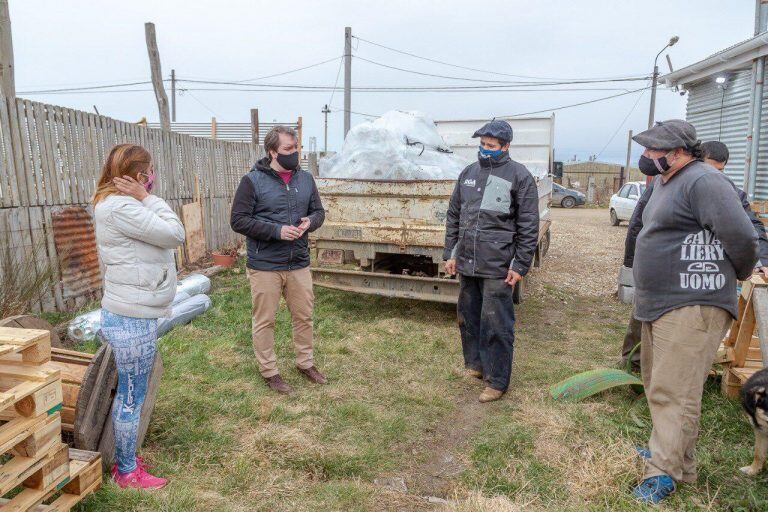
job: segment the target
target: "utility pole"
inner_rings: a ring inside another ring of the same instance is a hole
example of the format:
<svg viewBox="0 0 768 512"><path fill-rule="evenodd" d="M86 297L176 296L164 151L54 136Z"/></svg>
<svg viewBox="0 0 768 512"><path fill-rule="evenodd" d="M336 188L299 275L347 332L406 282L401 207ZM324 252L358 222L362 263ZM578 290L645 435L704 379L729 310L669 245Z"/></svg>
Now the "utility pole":
<svg viewBox="0 0 768 512"><path fill-rule="evenodd" d="M172 122L176 122L176 82L175 71L173 68L171 71L171 118Z"/></svg>
<svg viewBox="0 0 768 512"><path fill-rule="evenodd" d="M163 83L159 51L157 45L155 27L153 23L147 22L145 25L145 34L147 47L150 63L152 82L158 106L161 127L163 130L170 131L170 118L168 100Z"/></svg>
<svg viewBox="0 0 768 512"><path fill-rule="evenodd" d="M679 38L678 36L672 36L664 48L662 48L656 56L654 62L654 66L652 79L651 92L648 127L649 129L654 125L655 108L657 84L659 73L657 62L659 57L667 48L672 46L678 42Z"/></svg>
<svg viewBox="0 0 768 512"><path fill-rule="evenodd" d="M625 171L623 176L620 180L620 187L624 185L625 182L631 180L630 165L631 155L632 141L633 131L629 129L628 136L628 141Z"/></svg>
<svg viewBox="0 0 768 512"><path fill-rule="evenodd" d="M8 0L0 0L0 91L8 98L15 97L15 83L14 74L13 51L11 25Z"/></svg>
<svg viewBox="0 0 768 512"><path fill-rule="evenodd" d="M344 80L344 136L345 138L351 127L351 46L352 34L351 27L345 27L344 66L345 71Z"/></svg>
<svg viewBox="0 0 768 512"><path fill-rule="evenodd" d="M327 154L328 150L328 145L327 147L328 139L328 114L330 113L330 109L327 103L321 111L324 115L324 153Z"/></svg>

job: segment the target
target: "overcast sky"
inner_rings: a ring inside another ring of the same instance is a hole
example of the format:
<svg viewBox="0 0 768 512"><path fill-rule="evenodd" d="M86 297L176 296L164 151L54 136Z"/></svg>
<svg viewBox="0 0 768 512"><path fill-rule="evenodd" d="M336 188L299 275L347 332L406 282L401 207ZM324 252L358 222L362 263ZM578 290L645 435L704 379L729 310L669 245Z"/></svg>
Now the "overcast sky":
<svg viewBox="0 0 768 512"><path fill-rule="evenodd" d="M242 1L154 0L112 1L10 0L18 95L41 101L101 113L121 120L158 119L156 102L150 86L136 86L138 93L22 94L34 90L149 80L149 67L144 35L144 22L155 22L164 75L175 69L178 78L238 81L280 73L342 56L345 26L351 26L354 36L407 52L467 67L518 75L564 79L650 75L654 57L673 34L681 39L669 52L674 66L678 69L753 35L755 0L559 0L470 2L453 0L431 1ZM377 115L391 109L424 111L436 119L483 118L541 110L607 96L645 86L645 82L617 82L587 86L611 90L507 92L353 92L352 111ZM646 91L638 100L639 93L556 112L555 150L558 160L601 153L600 160L624 161L627 129L642 130L647 124L650 93ZM177 108L177 121L209 121L214 114L220 122L248 122L250 108L258 107L262 121L289 121L303 115L305 146L312 135L323 148L323 105L330 101L331 92L191 91L179 93ZM354 39L353 54L383 64L426 73L483 80L524 80L444 66L403 55ZM352 86L449 86L478 84L461 80L420 76L353 59ZM335 85L339 59L312 68L251 83L326 86ZM658 91L656 119L685 117L685 97L662 87ZM329 118L329 150L339 149L343 138L343 93L334 93ZM207 88L221 86L180 83L180 88ZM366 120L362 115L352 115L353 125ZM661 71L668 71L663 55L659 60Z"/></svg>

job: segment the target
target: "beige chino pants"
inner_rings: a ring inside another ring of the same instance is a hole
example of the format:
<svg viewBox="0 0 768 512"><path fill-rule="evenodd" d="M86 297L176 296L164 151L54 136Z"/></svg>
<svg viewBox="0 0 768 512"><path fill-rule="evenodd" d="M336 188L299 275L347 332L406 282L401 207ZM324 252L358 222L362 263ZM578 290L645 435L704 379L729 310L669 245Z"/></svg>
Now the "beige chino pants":
<svg viewBox="0 0 768 512"><path fill-rule="evenodd" d="M261 375L266 378L279 374L274 347L274 330L277 311L279 307L281 296L284 297L292 319L293 340L297 367L307 369L314 365L313 358L313 322L312 318L314 299L311 271L308 267L303 269L287 271L263 271L248 269L247 273L251 289L252 307L252 338L254 351L258 362Z"/></svg>
<svg viewBox="0 0 768 512"><path fill-rule="evenodd" d="M695 447L698 434L703 388L720 343L731 323L732 316L720 307L695 305L682 307L668 312L653 322L643 322L641 339L642 377L653 423L649 446L652 457L645 465L644 478L666 474L678 481L693 483L697 478L695 455Z"/></svg>

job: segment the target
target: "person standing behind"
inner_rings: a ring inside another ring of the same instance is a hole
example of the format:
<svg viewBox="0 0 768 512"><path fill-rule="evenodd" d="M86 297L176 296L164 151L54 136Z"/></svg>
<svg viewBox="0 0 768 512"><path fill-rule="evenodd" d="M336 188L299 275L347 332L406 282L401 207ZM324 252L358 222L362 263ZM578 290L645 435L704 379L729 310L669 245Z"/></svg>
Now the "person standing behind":
<svg viewBox="0 0 768 512"><path fill-rule="evenodd" d="M624 260L623 265L628 268L632 268L637 237L643 226L642 219L642 213L653 191L653 185L651 182L647 187L637 204L629 222L625 246ZM757 268L764 276L768 278L768 267L763 262L768 263L768 236L764 225L751 208L746 194L740 188L733 186L739 197L743 208L753 226L758 237L759 251L759 259L757 263ZM637 346L640 342L641 323L632 317L628 326L622 349L622 365L626 365L631 354L632 370L640 371L641 349ZM709 141L701 144L702 155L705 163L710 165L719 171L723 171L729 157L728 147L724 143L717 141Z"/></svg>
<svg viewBox="0 0 768 512"><path fill-rule="evenodd" d="M635 287L634 315L642 324L642 376L653 424L648 449L637 450L646 458L643 480L632 492L635 497L646 503L658 503L674 492L677 482L693 483L697 479L695 455L703 387L718 347L737 312L736 280L750 277L757 257L757 236L728 178L702 161L700 143L691 124L681 120L672 120L659 123L632 138L645 148L638 166L646 174L655 175L653 191L642 215L643 227L637 239L633 268Z"/></svg>
<svg viewBox="0 0 768 512"><path fill-rule="evenodd" d="M765 226L752 210L746 193L740 188L736 187L736 191L738 195L742 205L757 233L759 246L757 268L765 277L768 277L768 237ZM724 143L717 141L709 141L703 143L701 147L703 154L704 162L714 167L719 171L723 171L729 159L729 152L728 148Z"/></svg>
<svg viewBox="0 0 768 512"><path fill-rule="evenodd" d="M248 174L241 179L233 200L230 223L233 230L247 237L247 272L251 288L252 302L252 341L261 374L270 389L286 395L293 390L279 375L274 347L274 327L281 296L285 299L292 318L293 336L298 371L313 383L326 384L326 378L315 366L313 356L313 307L314 299L307 234L323 225L325 214L313 176L299 167L298 139L295 130L277 125L266 134L264 144L267 155L256 163Z"/></svg>
<svg viewBox="0 0 768 512"><path fill-rule="evenodd" d="M115 463L112 468L112 477L119 486L155 490L166 485L168 480L149 474L143 461L136 454L136 444L141 412L156 352L158 318L171 316L170 305L176 293L176 275L174 249L185 240L184 227L175 213L161 198L151 194L155 180L155 174L150 154L140 145L122 144L112 148L102 170L93 199L96 237L99 255L104 269L104 276L100 334L112 346L118 373L118 384L111 415L115 434Z"/></svg>
<svg viewBox="0 0 768 512"><path fill-rule="evenodd" d="M447 214L444 260L446 273L460 275L460 289L457 310L465 364L468 375L483 379L487 385L479 397L480 402L499 400L509 386L513 353L515 317L513 299L514 286L526 275L532 263L538 240L539 221L537 188L534 178L525 166L510 159L508 151L513 135L512 128L506 121L493 120L475 132L473 137L480 137L478 161L470 165L461 172L451 197Z"/></svg>

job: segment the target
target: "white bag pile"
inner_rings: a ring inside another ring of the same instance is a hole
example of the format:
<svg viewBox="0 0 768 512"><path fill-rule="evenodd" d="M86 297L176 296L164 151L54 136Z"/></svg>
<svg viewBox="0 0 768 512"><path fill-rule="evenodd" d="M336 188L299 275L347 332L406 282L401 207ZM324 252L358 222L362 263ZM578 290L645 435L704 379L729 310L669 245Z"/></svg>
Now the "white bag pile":
<svg viewBox="0 0 768 512"><path fill-rule="evenodd" d="M456 179L467 163L452 153L438 132L432 119L424 113L413 112L389 111L378 119L354 126L347 135L341 152L319 161L320 177L389 180L423 180Z"/></svg>

